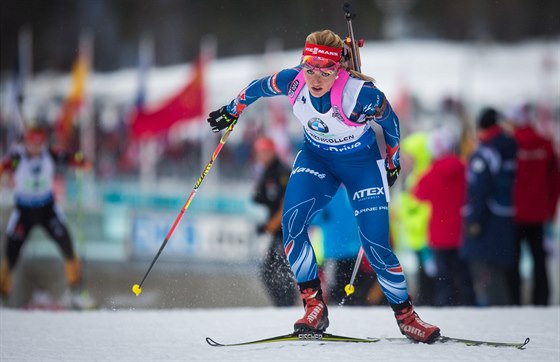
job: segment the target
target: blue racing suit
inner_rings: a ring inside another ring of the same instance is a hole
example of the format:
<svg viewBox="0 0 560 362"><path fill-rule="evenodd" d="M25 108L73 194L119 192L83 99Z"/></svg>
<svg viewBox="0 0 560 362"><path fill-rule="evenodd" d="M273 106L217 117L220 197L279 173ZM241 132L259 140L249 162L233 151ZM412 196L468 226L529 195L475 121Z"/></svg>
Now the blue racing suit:
<svg viewBox="0 0 560 362"><path fill-rule="evenodd" d="M376 274L385 296L391 304L399 304L408 300L408 291L401 265L389 245L389 190L385 169L399 167L399 125L398 118L383 94L373 83L350 77L342 87L338 95L333 93L334 87L320 98L312 97L302 80L301 67L297 66L254 81L229 104L227 109L230 114L237 116L249 105L261 97L284 95L291 97L295 114L304 128L305 141L295 160L285 194L282 221L284 249L298 283L304 283L318 278L317 264L307 229L314 216L326 206L338 189L341 183L345 185L352 208L358 224L360 239L366 255ZM381 126L387 147L386 159L381 158L374 131L368 121L374 121Z"/></svg>

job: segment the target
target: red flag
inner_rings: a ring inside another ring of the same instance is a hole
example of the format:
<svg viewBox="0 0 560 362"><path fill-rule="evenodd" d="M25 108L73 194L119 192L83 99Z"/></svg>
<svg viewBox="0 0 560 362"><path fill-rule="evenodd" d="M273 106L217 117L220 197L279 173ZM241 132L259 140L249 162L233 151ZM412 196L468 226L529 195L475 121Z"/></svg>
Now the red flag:
<svg viewBox="0 0 560 362"><path fill-rule="evenodd" d="M136 139L146 137L150 137L169 130L172 126L178 123L189 122L203 116L204 110L203 62L200 58L196 63L193 77L191 81L174 96L168 100L156 110L148 111L142 109L138 109L133 116L132 125L132 137Z"/></svg>

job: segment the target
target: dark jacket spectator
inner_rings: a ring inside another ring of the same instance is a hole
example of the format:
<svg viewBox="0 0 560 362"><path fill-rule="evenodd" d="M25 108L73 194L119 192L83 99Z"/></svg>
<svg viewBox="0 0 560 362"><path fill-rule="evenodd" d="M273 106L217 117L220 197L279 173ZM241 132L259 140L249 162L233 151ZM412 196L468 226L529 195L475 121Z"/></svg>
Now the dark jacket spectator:
<svg viewBox="0 0 560 362"><path fill-rule="evenodd" d="M282 241L281 218L285 190L292 170L278 159L275 143L270 137L261 137L255 141L253 148L256 162L263 168L262 173L256 185L253 201L266 207L268 214L266 222L256 228L259 234L268 234L271 238L265 257L260 266L260 276L263 282L272 302L276 306L290 306L295 304L297 290L292 272L285 255Z"/></svg>
<svg viewBox="0 0 560 362"><path fill-rule="evenodd" d="M469 161L467 176L467 200L464 212L465 220L465 238L462 250L464 257L468 260L478 305L498 305L511 304L511 291L507 284L508 272L515 266L513 188L515 178L517 145L514 139L505 132L498 123L499 114L493 109L485 109L479 118L479 144Z"/></svg>

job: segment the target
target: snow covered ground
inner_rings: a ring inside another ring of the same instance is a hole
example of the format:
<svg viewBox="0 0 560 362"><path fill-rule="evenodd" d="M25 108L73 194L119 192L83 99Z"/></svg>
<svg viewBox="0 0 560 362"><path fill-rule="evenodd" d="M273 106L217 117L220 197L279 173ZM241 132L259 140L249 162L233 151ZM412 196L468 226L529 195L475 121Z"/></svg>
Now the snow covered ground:
<svg viewBox="0 0 560 362"><path fill-rule="evenodd" d="M211 347L204 341L207 336L224 343L261 338L290 332L292 322L301 316L301 307L273 308L144 310L106 310L83 312L24 311L4 308L0 310L0 361L275 361L526 361L560 361L560 306L545 308L528 307L514 308L416 308L422 318L441 327L443 334L458 337L499 341L522 342L527 336L532 339L524 351L513 348L473 347L457 344L437 344L433 345L413 344L406 341L392 342L385 341L372 344L301 342L278 343L236 347L219 348ZM328 331L332 333L363 337L400 337L397 327L389 307L330 307L331 326Z"/></svg>

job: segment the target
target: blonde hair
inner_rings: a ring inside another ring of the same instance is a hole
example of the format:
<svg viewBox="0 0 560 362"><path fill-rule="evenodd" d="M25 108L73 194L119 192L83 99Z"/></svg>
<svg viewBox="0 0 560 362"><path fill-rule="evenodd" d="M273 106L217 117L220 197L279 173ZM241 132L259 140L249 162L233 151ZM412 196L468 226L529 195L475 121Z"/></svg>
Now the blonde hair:
<svg viewBox="0 0 560 362"><path fill-rule="evenodd" d="M330 30L326 29L324 30L316 31L308 35L306 39L306 43L321 45L338 48L343 48L344 44L343 40L335 33ZM348 61L351 61L351 59L345 60L343 56L340 61L341 66L345 68L350 74L356 77L366 81L375 82L374 78L352 69L348 65Z"/></svg>

